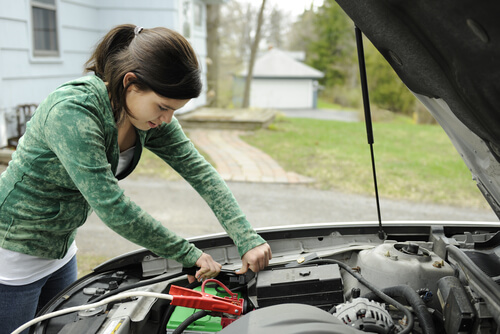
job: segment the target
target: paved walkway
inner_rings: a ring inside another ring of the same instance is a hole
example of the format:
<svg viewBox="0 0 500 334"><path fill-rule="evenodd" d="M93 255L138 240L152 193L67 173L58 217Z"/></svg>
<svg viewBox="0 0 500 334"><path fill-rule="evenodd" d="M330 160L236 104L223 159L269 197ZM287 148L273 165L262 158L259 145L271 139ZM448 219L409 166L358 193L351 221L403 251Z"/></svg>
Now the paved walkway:
<svg viewBox="0 0 500 334"><path fill-rule="evenodd" d="M245 132L240 130L190 129L188 131L190 139L202 150L209 155L217 170L226 181L253 182L295 184L301 184L314 182L315 180L292 172L287 172L275 161L270 156L254 147L252 147L238 137ZM6 165L0 164L0 173L5 169Z"/></svg>
<svg viewBox="0 0 500 334"><path fill-rule="evenodd" d="M190 138L195 144L199 148L209 155L217 170L226 181L277 183L307 183L314 182L313 179L291 172L286 171L275 161L270 156L254 147L247 144L238 137L245 132L236 130L187 129Z"/></svg>

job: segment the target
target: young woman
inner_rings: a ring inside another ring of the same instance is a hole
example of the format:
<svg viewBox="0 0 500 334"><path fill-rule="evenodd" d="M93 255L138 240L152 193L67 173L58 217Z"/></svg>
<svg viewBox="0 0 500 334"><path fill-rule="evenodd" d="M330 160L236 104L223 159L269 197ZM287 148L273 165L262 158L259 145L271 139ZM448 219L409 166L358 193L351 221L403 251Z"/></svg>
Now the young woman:
<svg viewBox="0 0 500 334"><path fill-rule="evenodd" d="M217 172L197 151L185 135L172 113L200 94L201 86L199 65L193 49L181 35L165 28L144 29L130 25L121 25L111 30L101 41L86 65L86 70L95 73L62 85L41 103L30 122L7 169L0 177L0 325L0 333L8 333L35 316L36 311L64 288L76 279L76 247L74 241L77 228L83 224L92 209L102 221L120 235L164 257L175 259L185 266L198 266L197 279L215 277L220 271L221 265L193 245L170 231L126 197L116 182L128 175L137 164L144 146L160 157L190 183L205 200L236 245L242 258L244 273L248 269L257 272L267 266L271 255L270 247L251 227L232 194Z"/></svg>

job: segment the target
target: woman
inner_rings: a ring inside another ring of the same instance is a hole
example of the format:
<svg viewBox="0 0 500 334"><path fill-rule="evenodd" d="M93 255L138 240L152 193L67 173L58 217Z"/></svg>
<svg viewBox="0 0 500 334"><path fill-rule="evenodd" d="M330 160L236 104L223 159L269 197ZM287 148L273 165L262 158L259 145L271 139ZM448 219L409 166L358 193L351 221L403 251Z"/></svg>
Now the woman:
<svg viewBox="0 0 500 334"><path fill-rule="evenodd" d="M270 247L251 227L227 186L211 165L199 154L185 135L173 115L175 111L200 94L201 86L199 65L193 49L181 35L165 28L144 29L130 25L121 25L113 29L103 38L86 64L86 70L96 73L62 85L42 102L29 123L9 166L0 179L0 324L0 333L8 333L35 316L36 311L76 278L76 247L74 241L76 229L84 223L90 211L94 210L103 222L120 235L164 257L175 259L185 266L197 266L196 279L212 278L219 273L221 266L208 255L167 229L127 198L116 182L127 176L136 166L143 146L159 156L192 185L211 207L221 224L234 241L242 258L242 273L250 269L256 273L267 265L271 256Z"/></svg>

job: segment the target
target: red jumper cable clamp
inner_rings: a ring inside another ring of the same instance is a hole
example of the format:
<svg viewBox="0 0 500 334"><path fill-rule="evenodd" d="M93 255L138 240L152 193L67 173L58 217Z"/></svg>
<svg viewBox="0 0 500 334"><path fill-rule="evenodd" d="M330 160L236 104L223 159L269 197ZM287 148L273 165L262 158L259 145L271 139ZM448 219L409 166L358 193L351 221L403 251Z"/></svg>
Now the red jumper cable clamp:
<svg viewBox="0 0 500 334"><path fill-rule="evenodd" d="M170 288L169 294L173 297L171 305L191 308L224 313L241 316L243 312L243 305L244 299L240 298L234 293L229 290L224 284L217 280L213 279L208 279L202 282L201 292L173 285ZM223 288L231 297L219 297L204 292L205 284L210 282L214 282Z"/></svg>

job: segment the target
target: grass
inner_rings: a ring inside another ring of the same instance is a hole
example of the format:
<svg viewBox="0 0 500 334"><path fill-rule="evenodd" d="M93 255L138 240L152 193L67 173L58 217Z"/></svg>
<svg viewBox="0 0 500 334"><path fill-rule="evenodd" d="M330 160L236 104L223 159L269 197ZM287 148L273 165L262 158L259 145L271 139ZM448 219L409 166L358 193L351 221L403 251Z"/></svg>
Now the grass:
<svg viewBox="0 0 500 334"><path fill-rule="evenodd" d="M472 180L472 176L442 129L436 125L415 125L410 118L392 114L388 116L381 112L373 115L374 147L379 195L386 198L480 208L487 208L488 205ZM308 119L286 118L280 114L269 128L257 131L253 134L242 137L243 140L267 153L288 171L291 171L314 178L317 182L313 185L322 189L335 189L351 193L374 195L374 190L370 156L370 148L367 142L366 129L363 122L353 123ZM179 175L152 153L145 150L138 166L132 175L158 177L170 180L180 179Z"/></svg>
<svg viewBox="0 0 500 334"><path fill-rule="evenodd" d="M317 108L320 109L346 109L338 104L337 104L325 101L324 99L318 99L317 104Z"/></svg>
<svg viewBox="0 0 500 334"><path fill-rule="evenodd" d="M110 258L105 256L99 255L88 254L82 253L78 253L77 259L78 271L78 278L80 278L90 273L97 265L101 264L106 261Z"/></svg>
<svg viewBox="0 0 500 334"><path fill-rule="evenodd" d="M378 115L373 126L375 142L374 146L379 193L381 197L468 207L487 208L487 204L472 180L470 173L442 129L435 125L415 125L409 118L397 116L386 117ZM314 186L324 189L336 189L347 192L373 195L374 191L370 157L370 148L367 142L365 123L350 123L320 120L287 118L279 115L269 129L264 129L243 137L246 142L266 152L276 160L287 170L311 177L317 180ZM139 165L132 175L153 176L173 180L181 178L178 174L152 153L145 149ZM79 277L86 275L96 266L109 258L88 254L78 254Z"/></svg>
<svg viewBox="0 0 500 334"><path fill-rule="evenodd" d="M387 122L374 123L374 150L379 191L380 197L471 207L486 208L487 204L473 181L470 173L444 132L438 125L415 125L407 118L397 117ZM352 193L373 194L374 190L369 147L364 123L348 123L333 121L279 117L270 129L260 130L241 139L267 153L275 159L287 170L317 179L316 186L323 189L337 189Z"/></svg>

